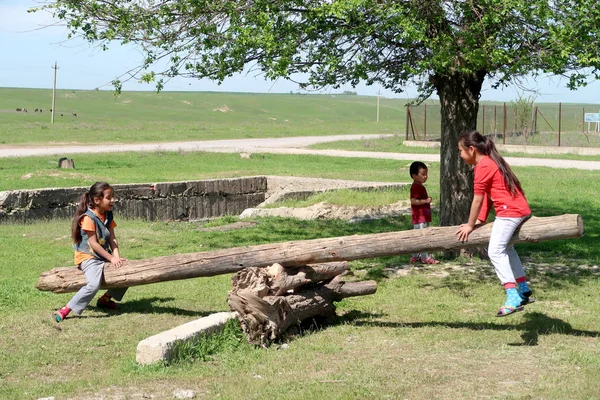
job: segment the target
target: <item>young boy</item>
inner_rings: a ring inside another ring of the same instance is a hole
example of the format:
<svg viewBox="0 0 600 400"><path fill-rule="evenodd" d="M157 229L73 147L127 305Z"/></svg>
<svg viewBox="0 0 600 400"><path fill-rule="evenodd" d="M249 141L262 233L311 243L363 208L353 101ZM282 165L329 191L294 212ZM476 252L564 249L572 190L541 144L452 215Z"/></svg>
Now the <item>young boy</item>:
<svg viewBox="0 0 600 400"><path fill-rule="evenodd" d="M410 197L412 216L412 222L415 229L423 229L428 227L431 220L431 211L430 204L432 200L428 195L427 191L423 184L427 181L428 175L428 168L423 162L415 161L410 166L409 171L410 175L413 180L410 191ZM427 253L417 253L412 255L409 263L439 264L439 261Z"/></svg>

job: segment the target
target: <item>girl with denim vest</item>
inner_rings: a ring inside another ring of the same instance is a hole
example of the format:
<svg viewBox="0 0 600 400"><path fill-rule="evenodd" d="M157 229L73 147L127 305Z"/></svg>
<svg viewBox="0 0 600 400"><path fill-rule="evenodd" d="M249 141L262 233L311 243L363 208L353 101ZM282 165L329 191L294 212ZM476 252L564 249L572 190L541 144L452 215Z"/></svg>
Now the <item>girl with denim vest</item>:
<svg viewBox="0 0 600 400"><path fill-rule="evenodd" d="M84 274L88 283L78 291L67 305L53 313L53 319L57 322L63 321L72 310L79 316L92 300L101 287L105 263L111 263L116 268L120 268L127 259L120 257L118 245L114 232L116 225L113 219L114 191L108 183L102 182L96 182L87 192L81 195L72 223L72 234L75 263ZM128 288L109 289L97 302L97 307L107 309L115 309L119 307L112 298L120 301Z"/></svg>
<svg viewBox="0 0 600 400"><path fill-rule="evenodd" d="M508 164L498 152L492 140L473 130L463 132L459 138L458 145L461 158L469 165L474 165L474 196L470 210L469 222L461 225L456 234L459 241L467 241L469 235L473 230L476 224L485 223L492 205L495 210L496 216L490 237L488 248L488 255L495 269L497 275L506 290L506 302L498 311L496 316L503 317L524 309L524 305L531 303L536 300L531 297L532 292L527 283L526 275L519 257L510 241L516 229L531 216L531 212L520 183Z"/></svg>

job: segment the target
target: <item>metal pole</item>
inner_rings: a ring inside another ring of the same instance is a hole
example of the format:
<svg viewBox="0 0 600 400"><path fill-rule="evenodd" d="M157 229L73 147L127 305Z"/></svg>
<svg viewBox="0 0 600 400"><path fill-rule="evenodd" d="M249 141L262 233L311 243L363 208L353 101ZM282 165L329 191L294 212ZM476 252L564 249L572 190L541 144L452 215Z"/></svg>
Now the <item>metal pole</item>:
<svg viewBox="0 0 600 400"><path fill-rule="evenodd" d="M484 135L485 135L485 105L483 105L482 108L482 130L481 134Z"/></svg>
<svg viewBox="0 0 600 400"><path fill-rule="evenodd" d="M560 148L561 144L561 125L562 107L562 103L559 102L558 119L558 145Z"/></svg>
<svg viewBox="0 0 600 400"><path fill-rule="evenodd" d="M427 104L424 104L424 140L426 140L426 136L427 120Z"/></svg>
<svg viewBox="0 0 600 400"><path fill-rule="evenodd" d="M410 108L410 104L407 104L406 107L406 123L405 136L405 140L408 140L409 118Z"/></svg>
<svg viewBox="0 0 600 400"><path fill-rule="evenodd" d="M506 103L503 103L503 112L504 116L503 129L503 144L506 144L506 131L507 123L506 119L507 115L506 112Z"/></svg>
<svg viewBox="0 0 600 400"><path fill-rule="evenodd" d="M379 122L380 108L380 90L378 90L377 103L377 115L376 120L377 124Z"/></svg>
<svg viewBox="0 0 600 400"><path fill-rule="evenodd" d="M497 107L498 106L494 105L494 134L497 134Z"/></svg>
<svg viewBox="0 0 600 400"><path fill-rule="evenodd" d="M55 103L56 82L57 72L57 63L55 60L55 64L53 68L54 70L54 79L52 95L52 100L51 117L51 121L52 125L54 123Z"/></svg>

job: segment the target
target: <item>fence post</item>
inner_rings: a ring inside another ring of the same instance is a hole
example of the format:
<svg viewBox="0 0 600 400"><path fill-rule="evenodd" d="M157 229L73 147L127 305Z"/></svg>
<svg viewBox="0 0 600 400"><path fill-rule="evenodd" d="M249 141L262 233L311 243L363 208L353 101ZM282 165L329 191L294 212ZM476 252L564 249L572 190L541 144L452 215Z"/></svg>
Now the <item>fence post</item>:
<svg viewBox="0 0 600 400"><path fill-rule="evenodd" d="M498 106L494 105L494 134L497 135L497 107Z"/></svg>
<svg viewBox="0 0 600 400"><path fill-rule="evenodd" d="M483 105L482 108L483 108L482 113L482 135L485 135L485 105Z"/></svg>
<svg viewBox="0 0 600 400"><path fill-rule="evenodd" d="M562 108L562 104L563 103L559 102L558 119L558 145L560 148L561 144L561 124Z"/></svg>
<svg viewBox="0 0 600 400"><path fill-rule="evenodd" d="M583 107L582 112L582 134L585 134L585 107Z"/></svg>
<svg viewBox="0 0 600 400"><path fill-rule="evenodd" d="M424 140L428 140L426 139L427 125L427 104L424 104Z"/></svg>
<svg viewBox="0 0 600 400"><path fill-rule="evenodd" d="M411 104L406 104L406 121L405 136L405 140L408 140L409 134L408 132L409 128L409 117L410 109L409 111L410 105Z"/></svg>
<svg viewBox="0 0 600 400"><path fill-rule="evenodd" d="M538 133L537 132L537 120L538 112L538 108L539 107L535 106L534 121L534 134Z"/></svg>
<svg viewBox="0 0 600 400"><path fill-rule="evenodd" d="M506 144L506 132L507 122L506 103L503 103L503 115L504 113L503 120L503 144Z"/></svg>

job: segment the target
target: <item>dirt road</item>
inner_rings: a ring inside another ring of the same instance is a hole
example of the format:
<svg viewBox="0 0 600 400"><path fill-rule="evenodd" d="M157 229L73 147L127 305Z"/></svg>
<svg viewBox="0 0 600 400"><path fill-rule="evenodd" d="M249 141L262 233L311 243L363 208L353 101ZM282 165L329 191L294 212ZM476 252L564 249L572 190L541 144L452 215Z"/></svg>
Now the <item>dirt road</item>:
<svg viewBox="0 0 600 400"><path fill-rule="evenodd" d="M397 160L421 160L427 162L439 162L440 158L439 154L423 154L330 150L321 150L307 149L306 146L318 143L346 140L362 140L375 139L391 135L337 135L335 136L321 136L274 138L178 142L102 145L18 146L0 146L0 158L47 155L73 156L73 154L139 151L194 151L236 153L309 154L327 156L390 159ZM573 168L587 170L600 170L600 161L589 161L512 157L504 157L511 166L534 166L556 168Z"/></svg>

